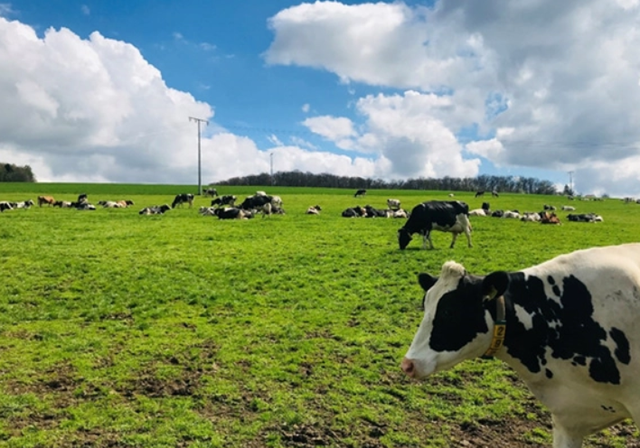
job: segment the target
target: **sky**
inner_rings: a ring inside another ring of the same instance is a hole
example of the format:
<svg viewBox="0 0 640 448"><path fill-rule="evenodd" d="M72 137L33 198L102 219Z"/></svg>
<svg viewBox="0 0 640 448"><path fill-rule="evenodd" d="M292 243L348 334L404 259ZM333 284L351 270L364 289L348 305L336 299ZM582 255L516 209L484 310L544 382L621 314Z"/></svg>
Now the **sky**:
<svg viewBox="0 0 640 448"><path fill-rule="evenodd" d="M640 195L640 0L517 0L452 0L388 2L320 1L305 3L287 0L113 0L107 1L31 0L0 3L0 163L29 164L40 182L104 182L196 185L198 181L198 129L203 185L237 176L290 170L395 180L420 177L526 176L546 179L561 187L571 181L579 194Z"/></svg>

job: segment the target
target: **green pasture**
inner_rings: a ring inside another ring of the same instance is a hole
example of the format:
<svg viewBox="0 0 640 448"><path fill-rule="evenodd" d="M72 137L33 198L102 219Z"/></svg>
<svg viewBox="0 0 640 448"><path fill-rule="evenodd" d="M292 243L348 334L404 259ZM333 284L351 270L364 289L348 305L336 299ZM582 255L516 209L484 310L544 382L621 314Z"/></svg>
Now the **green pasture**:
<svg viewBox="0 0 640 448"><path fill-rule="evenodd" d="M176 193L198 191L192 186L45 184L0 184L0 200L19 201L45 194L69 201L86 192L90 201L132 199L133 208L83 211L42 207L0 213L0 447L349 447L550 446L550 417L508 367L496 360L471 360L420 383L405 378L398 366L421 319L421 290L415 279L419 271L437 273L446 260L460 261L471 273L482 274L500 269L517 270L576 249L640 240L640 205L610 199L599 202L568 201L561 197L506 194L475 199L472 193L455 193L475 209L487 200L493 209L541 210L543 204L574 205L579 213L596 212L604 217L602 224L569 223L559 211L560 227L500 219L472 217L474 248L467 248L464 236L449 250L450 234L433 232L434 250L423 250L417 237L404 252L397 249L396 232L404 220L340 218L345 207L368 204L384 208L387 197L400 198L407 209L427 199L448 199L447 192L370 190L365 198L353 198L354 190L266 187L219 187L218 192L243 197L260 189L282 197L287 215L238 221L199 216L196 209L211 199L197 197L193 208L177 208L162 216L142 216L137 213L144 206L171 203ZM586 447L627 447L639 438L638 428L628 422L590 437ZM307 207L318 204L324 209L319 216L304 215Z"/></svg>

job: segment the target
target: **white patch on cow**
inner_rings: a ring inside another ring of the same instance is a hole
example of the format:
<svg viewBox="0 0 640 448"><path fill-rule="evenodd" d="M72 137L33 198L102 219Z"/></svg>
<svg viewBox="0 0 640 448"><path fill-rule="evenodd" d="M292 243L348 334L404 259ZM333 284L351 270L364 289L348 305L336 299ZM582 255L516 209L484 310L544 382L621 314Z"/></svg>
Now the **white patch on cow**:
<svg viewBox="0 0 640 448"><path fill-rule="evenodd" d="M520 305L516 304L514 308L516 315L519 321L524 325L525 329L529 330L533 328L533 316L529 313Z"/></svg>

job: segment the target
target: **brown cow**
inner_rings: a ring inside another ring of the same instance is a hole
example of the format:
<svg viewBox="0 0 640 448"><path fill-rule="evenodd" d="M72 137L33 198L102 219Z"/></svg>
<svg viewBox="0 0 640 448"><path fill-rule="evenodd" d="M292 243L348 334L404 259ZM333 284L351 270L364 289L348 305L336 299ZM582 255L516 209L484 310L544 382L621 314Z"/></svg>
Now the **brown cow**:
<svg viewBox="0 0 640 448"><path fill-rule="evenodd" d="M52 205L56 202L55 201L54 197L50 196L38 196L37 200L40 207L44 204Z"/></svg>
<svg viewBox="0 0 640 448"><path fill-rule="evenodd" d="M541 213L540 214L540 220L541 224L560 224L560 221L556 214L546 211Z"/></svg>

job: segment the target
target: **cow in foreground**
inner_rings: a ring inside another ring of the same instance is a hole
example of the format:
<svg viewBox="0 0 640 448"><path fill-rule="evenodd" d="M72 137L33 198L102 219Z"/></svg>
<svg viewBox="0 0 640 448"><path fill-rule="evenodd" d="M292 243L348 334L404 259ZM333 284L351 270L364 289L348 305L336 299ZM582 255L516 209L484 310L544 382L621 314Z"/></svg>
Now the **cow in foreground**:
<svg viewBox="0 0 640 448"><path fill-rule="evenodd" d="M505 362L517 372L533 393L552 412L554 448L580 448L584 437L628 418L640 423L640 328L637 324L640 314L640 243L580 250L516 272L497 271L485 276L470 275L462 265L451 261L444 264L438 278L424 273L418 275L418 282L426 293L424 297L424 317L401 364L402 370L412 378L421 378L452 367L464 360L484 355L494 356Z"/></svg>
<svg viewBox="0 0 640 448"><path fill-rule="evenodd" d="M471 225L468 218L469 214L469 207L465 202L457 201L428 201L415 206L412 210L408 220L404 226L398 232L398 236L399 246L401 250L405 249L408 244L411 240L414 233L420 233L423 237L423 248L426 248L426 243L428 240L431 250L433 246L430 235L432 229L454 233L450 248L453 248L458 235L463 232L466 236L468 241L468 246L472 248L471 237Z"/></svg>

